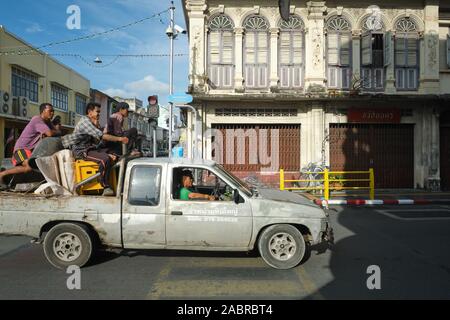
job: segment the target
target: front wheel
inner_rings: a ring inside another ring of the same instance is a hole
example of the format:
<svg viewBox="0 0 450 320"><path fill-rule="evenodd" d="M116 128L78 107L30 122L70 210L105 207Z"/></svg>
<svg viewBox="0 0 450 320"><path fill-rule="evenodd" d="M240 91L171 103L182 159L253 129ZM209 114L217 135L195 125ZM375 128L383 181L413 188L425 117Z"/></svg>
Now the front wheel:
<svg viewBox="0 0 450 320"><path fill-rule="evenodd" d="M72 265L80 267L84 266L89 260L93 254L93 241L90 230L84 225L73 223L62 223L53 227L46 235L43 243L44 253L48 261L57 268L64 269Z"/></svg>
<svg viewBox="0 0 450 320"><path fill-rule="evenodd" d="M258 248L261 256L266 263L272 267L278 269L289 269L298 265L302 260L305 254L306 246L304 239L300 231L292 225L284 224L280 224L278 225L274 225L267 228L262 232L258 242Z"/></svg>

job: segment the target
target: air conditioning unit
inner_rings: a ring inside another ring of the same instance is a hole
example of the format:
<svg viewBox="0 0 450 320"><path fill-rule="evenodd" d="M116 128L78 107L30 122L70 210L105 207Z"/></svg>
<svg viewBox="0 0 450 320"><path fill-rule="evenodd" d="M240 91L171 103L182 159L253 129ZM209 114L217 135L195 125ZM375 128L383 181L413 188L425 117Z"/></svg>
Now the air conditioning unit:
<svg viewBox="0 0 450 320"><path fill-rule="evenodd" d="M74 128L76 121L76 113L72 111L69 111L69 119L68 124L69 126L73 126Z"/></svg>
<svg viewBox="0 0 450 320"><path fill-rule="evenodd" d="M26 97L20 96L15 98L15 103L14 110L15 110L14 114L20 117L23 117L27 118L28 112L28 98Z"/></svg>
<svg viewBox="0 0 450 320"><path fill-rule="evenodd" d="M12 102L12 98L8 92L4 91L0 91L0 114L8 114L12 115L13 113Z"/></svg>

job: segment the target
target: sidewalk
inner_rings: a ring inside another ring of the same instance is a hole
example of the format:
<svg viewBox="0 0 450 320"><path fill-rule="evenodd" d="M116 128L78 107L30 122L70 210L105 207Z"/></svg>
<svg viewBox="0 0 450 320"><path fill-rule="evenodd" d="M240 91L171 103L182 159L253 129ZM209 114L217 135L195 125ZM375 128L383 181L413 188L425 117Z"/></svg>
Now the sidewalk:
<svg viewBox="0 0 450 320"><path fill-rule="evenodd" d="M370 201L368 194L349 191L339 192L333 192L331 197L326 203L330 205L395 205L406 204L410 205L441 204L450 204L450 192L433 192L424 190L410 189L380 189L375 191L375 199ZM323 195L317 194L301 193L316 204L322 205L324 200Z"/></svg>

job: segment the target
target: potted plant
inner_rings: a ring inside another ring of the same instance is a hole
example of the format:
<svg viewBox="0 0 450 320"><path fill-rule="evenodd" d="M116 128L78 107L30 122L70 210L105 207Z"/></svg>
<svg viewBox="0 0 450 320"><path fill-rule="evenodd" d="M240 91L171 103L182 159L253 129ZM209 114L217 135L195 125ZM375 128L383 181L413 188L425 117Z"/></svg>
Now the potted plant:
<svg viewBox="0 0 450 320"><path fill-rule="evenodd" d="M341 181L330 181L329 185L331 190L342 190L344 186L344 183ZM329 178L331 180L340 180L344 178L344 176L342 175L337 174L335 175L330 175Z"/></svg>
<svg viewBox="0 0 450 320"><path fill-rule="evenodd" d="M350 96L355 96L359 95L363 86L364 79L361 78L357 75L353 75L352 78L351 82L350 93L349 91Z"/></svg>

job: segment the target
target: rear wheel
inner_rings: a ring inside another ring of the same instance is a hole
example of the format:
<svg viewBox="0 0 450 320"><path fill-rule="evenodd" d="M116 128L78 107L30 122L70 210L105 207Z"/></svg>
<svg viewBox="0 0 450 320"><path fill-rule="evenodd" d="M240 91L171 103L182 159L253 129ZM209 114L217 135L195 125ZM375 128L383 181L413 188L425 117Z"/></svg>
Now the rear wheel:
<svg viewBox="0 0 450 320"><path fill-rule="evenodd" d="M45 256L50 263L57 268L64 269L71 265L75 265L81 267L85 265L89 261L93 254L93 239L91 235L91 231L85 226L81 224L71 223L62 223L55 226L46 234L43 245Z"/></svg>
<svg viewBox="0 0 450 320"><path fill-rule="evenodd" d="M289 269L298 265L302 260L305 254L306 246L304 239L300 231L292 225L284 224L277 225L274 225L267 228L263 231L259 239L258 248L262 258L267 264L277 269Z"/></svg>

